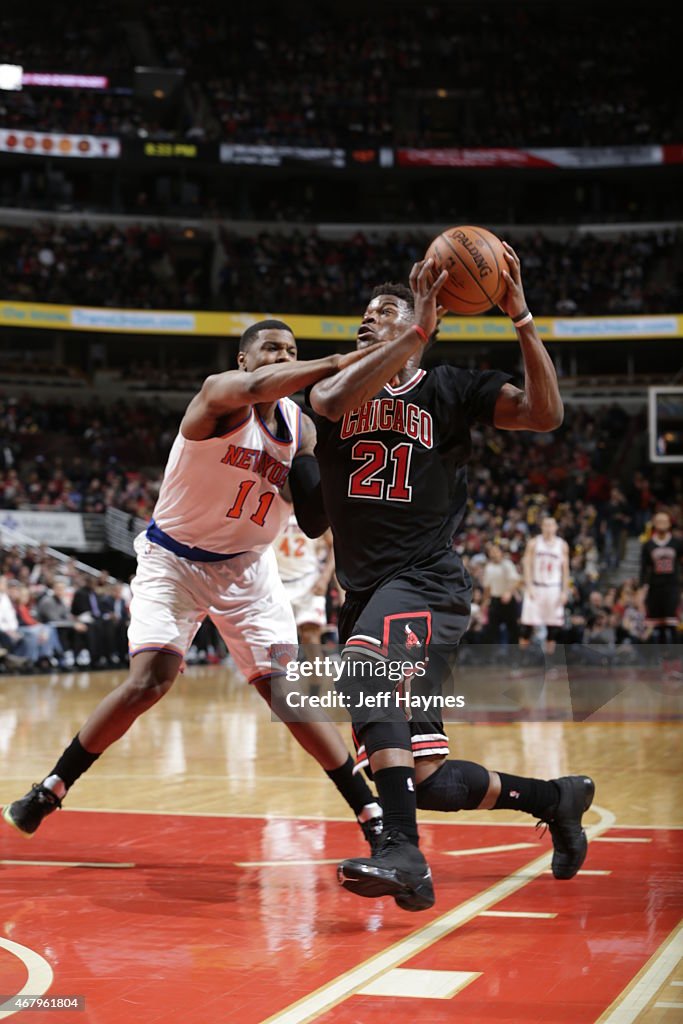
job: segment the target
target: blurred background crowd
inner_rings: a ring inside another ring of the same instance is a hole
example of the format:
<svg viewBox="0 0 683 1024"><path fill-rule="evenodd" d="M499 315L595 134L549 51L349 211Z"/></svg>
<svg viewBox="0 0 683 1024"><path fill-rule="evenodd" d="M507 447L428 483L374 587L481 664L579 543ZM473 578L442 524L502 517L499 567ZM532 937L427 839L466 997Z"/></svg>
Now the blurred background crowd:
<svg viewBox="0 0 683 1024"><path fill-rule="evenodd" d="M339 6L262 3L256 15L250 7L202 0L185 9L169 3L150 3L140 9L124 2L120 23L112 24L109 7L100 0L71 13L66 27L57 8L47 9L38 29L31 9L4 14L6 59L36 71L51 69L110 75L113 83L104 104L84 90L64 96L38 89L3 97L0 118L9 127L133 136L215 138L242 143L281 143L327 146L367 144L488 146L549 145L559 138L561 145L575 146L680 141L682 123L673 80L676 62L673 7L658 11L658 34L650 32L652 8L636 8L617 23L600 8L562 4L553 10L553 34L527 5L454 5L436 0L416 10L413 5L385 4L370 11L356 0ZM129 72L143 52L151 66L184 69L189 87L183 104L169 123L160 122L131 94ZM558 82L571 83L571 88L550 88ZM134 18L135 33L126 30Z"/></svg>
<svg viewBox="0 0 683 1024"><path fill-rule="evenodd" d="M219 240L203 239L200 260L184 252L182 235L159 226L99 226L40 223L27 227L0 227L0 288L7 299L123 308L256 310L267 300L270 310L341 315L356 313L375 284L383 280L405 280L413 263L421 257L433 236L414 231L376 235L361 230L344 239L324 238L314 231L262 232L249 236L223 230ZM528 304L538 315L572 315L664 313L673 309L683 289L683 230L671 230L621 235L613 239L579 235L553 240L539 231L531 235L507 238L521 256Z"/></svg>

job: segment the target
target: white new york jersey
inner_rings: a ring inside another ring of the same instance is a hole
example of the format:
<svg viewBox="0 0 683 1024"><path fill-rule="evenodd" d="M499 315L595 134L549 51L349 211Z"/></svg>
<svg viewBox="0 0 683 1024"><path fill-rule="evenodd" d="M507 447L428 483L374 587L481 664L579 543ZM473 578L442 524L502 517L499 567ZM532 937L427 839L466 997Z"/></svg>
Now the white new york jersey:
<svg viewBox="0 0 683 1024"><path fill-rule="evenodd" d="M187 440L179 431L171 450L153 517L155 525L180 544L226 555L246 551L259 552L265 550L285 527L292 506L281 497L281 490L288 476L298 445L301 412L293 401L285 397L277 403L287 431L281 441L271 434L254 407L243 421L225 435L200 441Z"/></svg>
<svg viewBox="0 0 683 1024"><path fill-rule="evenodd" d="M303 589L314 586L320 574L319 542L306 536L299 525L294 514L290 514L285 528L274 544L280 577L289 591L290 586L303 583Z"/></svg>
<svg viewBox="0 0 683 1024"><path fill-rule="evenodd" d="M564 542L561 538L557 537L550 541L546 541L540 534L535 541L532 572L533 583L547 586L554 585L561 586L563 577Z"/></svg>

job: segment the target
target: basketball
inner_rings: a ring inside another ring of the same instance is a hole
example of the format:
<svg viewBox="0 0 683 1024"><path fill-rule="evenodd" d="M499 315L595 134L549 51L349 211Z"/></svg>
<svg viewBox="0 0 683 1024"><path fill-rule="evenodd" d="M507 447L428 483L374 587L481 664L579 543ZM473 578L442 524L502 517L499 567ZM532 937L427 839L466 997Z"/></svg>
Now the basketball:
<svg viewBox="0 0 683 1024"><path fill-rule="evenodd" d="M483 313L498 303L505 291L506 283L501 271L508 268L502 243L493 233L484 228L472 226L460 226L447 229L431 242L425 258L434 258L436 274L448 270L448 279L438 294L438 302L452 312L463 315L473 315Z"/></svg>

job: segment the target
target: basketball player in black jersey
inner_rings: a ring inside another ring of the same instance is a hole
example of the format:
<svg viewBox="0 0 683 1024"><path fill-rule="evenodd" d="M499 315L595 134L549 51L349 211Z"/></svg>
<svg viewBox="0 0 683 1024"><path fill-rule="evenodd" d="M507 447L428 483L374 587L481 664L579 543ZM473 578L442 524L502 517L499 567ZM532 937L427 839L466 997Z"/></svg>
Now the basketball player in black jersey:
<svg viewBox="0 0 683 1024"><path fill-rule="evenodd" d="M683 542L673 536L671 518L667 512L657 512L652 520L652 536L641 548L641 570L640 585L645 588L645 604L648 623L654 627L653 637L661 643L676 643L678 638L678 609L680 602L680 568L683 557Z"/></svg>
<svg viewBox="0 0 683 1024"><path fill-rule="evenodd" d="M436 295L445 277L434 278L430 259L414 266L410 286L386 284L375 289L358 331L357 348L374 347L358 368L350 366L335 377L312 385L308 398L317 418L317 446L324 502L333 532L338 577L348 596L339 620L346 670L340 685L352 710L370 687L368 673L356 671L360 663L376 673L375 690L386 690L386 680L377 667L397 652L415 660L433 650L428 672L442 651L455 648L468 625L472 585L458 555L452 550L452 538L464 514L467 496L466 465L470 452L470 426L478 421L509 430L551 431L562 423L563 409L554 368L525 305L519 259L507 244L507 290L500 306L515 322L525 366L525 390L514 387L505 373L467 371L444 365L427 372L420 367L421 354L437 327ZM384 811L384 832L380 849L371 858L344 860L337 871L342 886L368 898L389 894L406 910L426 909L435 902L431 874L417 843L416 806L429 809L512 808L526 811L549 824L554 846L552 866L556 878L572 878L585 860L587 844L580 818L593 799L593 781L580 775L549 781L526 779L495 772L468 761L447 761L448 743L439 715L409 722L402 710L372 710L362 707L351 713L360 764L369 762Z"/></svg>

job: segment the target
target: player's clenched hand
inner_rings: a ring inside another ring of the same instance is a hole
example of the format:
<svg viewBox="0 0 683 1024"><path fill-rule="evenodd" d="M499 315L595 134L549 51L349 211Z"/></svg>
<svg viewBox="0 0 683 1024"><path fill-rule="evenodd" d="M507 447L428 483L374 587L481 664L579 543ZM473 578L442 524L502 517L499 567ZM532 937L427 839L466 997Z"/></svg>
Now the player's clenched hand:
<svg viewBox="0 0 683 1024"><path fill-rule="evenodd" d="M510 317L518 316L527 308L521 278L521 265L520 260L515 251L507 242L503 241L506 259L508 263L508 270L503 270L502 274L507 286L506 290L499 303L499 308Z"/></svg>
<svg viewBox="0 0 683 1024"><path fill-rule="evenodd" d="M436 297L449 274L445 270L435 277L434 260L430 258L419 262L413 266L410 276L410 286L414 297L415 321L424 331L429 339L436 329L438 316Z"/></svg>

